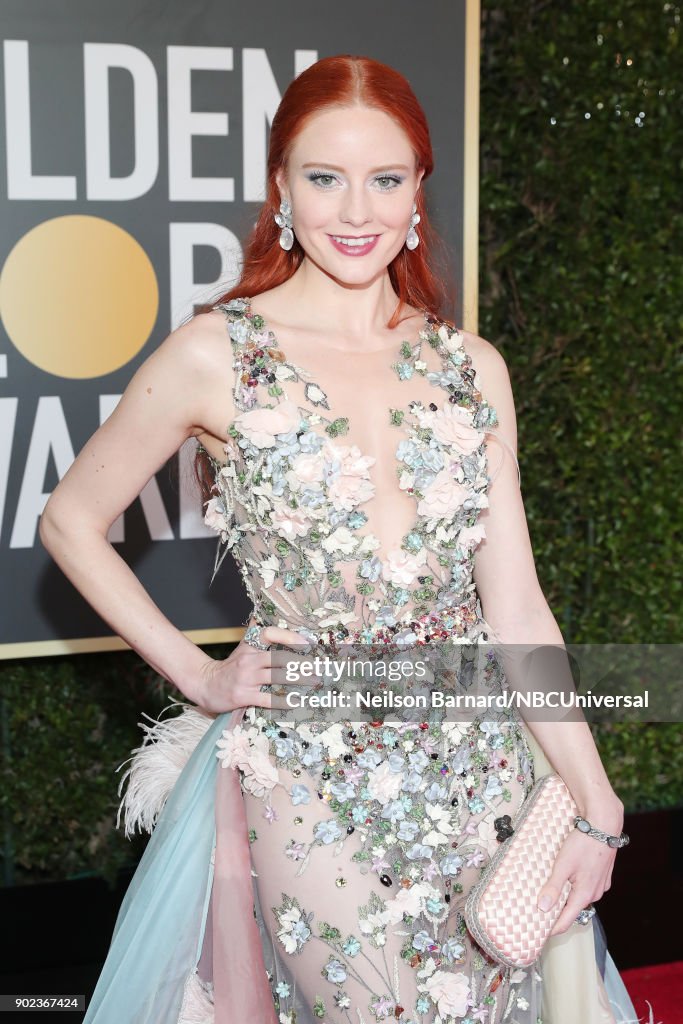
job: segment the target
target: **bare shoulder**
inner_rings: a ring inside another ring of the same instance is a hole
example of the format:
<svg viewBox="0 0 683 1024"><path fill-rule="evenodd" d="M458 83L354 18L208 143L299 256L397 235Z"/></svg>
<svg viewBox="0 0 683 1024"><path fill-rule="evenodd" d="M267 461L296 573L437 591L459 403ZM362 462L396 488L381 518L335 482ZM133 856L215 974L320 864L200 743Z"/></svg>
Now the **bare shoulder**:
<svg viewBox="0 0 683 1024"><path fill-rule="evenodd" d="M181 363L187 370L186 384L192 409L195 427L191 432L212 455L221 461L224 457L223 446L226 441L227 425L231 423L236 413L233 400L234 376L232 347L225 315L221 310L215 309L196 315L189 321L175 329L164 342L182 352Z"/></svg>
<svg viewBox="0 0 683 1024"><path fill-rule="evenodd" d="M207 371L212 374L224 367L226 362L226 344L229 351L230 346L224 314L219 310L212 310L196 315L173 330L161 344L169 350L191 364L200 372Z"/></svg>

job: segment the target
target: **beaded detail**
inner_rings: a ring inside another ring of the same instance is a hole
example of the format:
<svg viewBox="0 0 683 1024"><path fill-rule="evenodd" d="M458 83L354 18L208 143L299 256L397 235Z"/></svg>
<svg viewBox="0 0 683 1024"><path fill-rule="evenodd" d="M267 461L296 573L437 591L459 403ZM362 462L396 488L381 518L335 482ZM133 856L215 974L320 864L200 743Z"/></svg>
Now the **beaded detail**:
<svg viewBox="0 0 683 1024"><path fill-rule="evenodd" d="M221 736L216 754L224 768L240 771L255 873L268 893L273 936L263 944L278 1022L289 1024L316 1019L362 1024L391 1019L413 1024L538 1024L540 974L533 968L515 971L494 963L467 932L464 915L465 897L498 847L501 818L514 815L534 781L533 761L522 728L511 713L487 714L461 724L431 716L399 723L328 721L324 709L292 723L261 707L250 707L242 723ZM228 428L224 464L209 455L215 474L214 494L207 503L205 521L219 534L214 576L229 550L236 560L260 625L279 624L301 632L316 650L328 654L357 645L390 654L439 647L462 667L490 635L473 581L474 552L486 536L478 514L489 503L485 438L496 426L496 415L481 394L460 333L426 312L417 343L404 340L386 361L387 381L366 377L371 402L384 405L373 421L393 455L395 472L382 475L390 461L369 455L349 410L336 407L334 379L319 380L289 359L247 297L222 304L233 353L236 417ZM497 660L487 666L486 687L499 695L508 686Z"/></svg>
<svg viewBox="0 0 683 1024"><path fill-rule="evenodd" d="M380 643L391 637L408 642L429 632L473 639L482 616L472 581L473 552L486 534L477 521L479 510L487 505L487 468L484 447L485 432L497 422L495 412L476 389L471 364L459 333L427 315L418 346L402 343L398 377L409 382L406 366L426 377L437 392L434 402L411 401L404 409L391 409L392 425L397 426L396 469L399 488L415 498L414 522L399 546L382 561L374 554L379 542L373 533L362 530L368 520L362 506L374 496L372 462L357 446L334 443L348 433L348 417L326 417L328 395L300 368L288 361L260 316L251 314L248 299L234 299L222 307L234 350L236 420L228 429L227 462L221 466L210 456L216 470L215 495L208 503L204 520L220 534L214 576L228 549L237 560L260 624L272 624L281 619L314 632L322 643ZM423 341L439 353L443 367L431 373L418 357ZM299 405L286 395L289 383L302 382L312 411ZM353 590L340 571L341 563L354 565ZM265 390L269 402L260 405L257 394Z"/></svg>

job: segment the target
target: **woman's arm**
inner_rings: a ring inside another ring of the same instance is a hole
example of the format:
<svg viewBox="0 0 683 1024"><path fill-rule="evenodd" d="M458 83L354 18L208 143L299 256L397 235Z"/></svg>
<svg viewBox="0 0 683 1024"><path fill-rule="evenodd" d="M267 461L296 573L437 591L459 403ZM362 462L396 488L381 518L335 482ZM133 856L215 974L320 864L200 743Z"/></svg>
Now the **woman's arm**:
<svg viewBox="0 0 683 1024"><path fill-rule="evenodd" d="M199 315L170 334L135 373L112 414L90 438L48 500L40 520L39 533L44 546L76 588L111 628L159 673L195 702L200 695L203 676L209 672L214 662L165 617L129 567L106 538L111 525L186 440L207 430L222 438L232 417L232 362L224 318L219 311Z"/></svg>
<svg viewBox="0 0 683 1024"><path fill-rule="evenodd" d="M538 581L516 466L508 450L494 439L487 442L490 475L494 477L489 488L489 507L481 510L479 520L485 527L486 537L475 553L474 578L481 601L483 614L503 645L519 645L519 650L550 645L563 650L563 638ZM572 794L580 814L608 833L619 835L623 825L623 805L612 788L601 761L589 727L582 714L579 721L525 721L529 729ZM581 883L579 863L583 863L583 884L576 897L571 897L552 934L560 932L571 924L576 913L575 901L597 899L609 885L615 851L574 831L567 845L566 859L558 863L551 887L556 896L562 883L560 877L566 868L568 877L575 869ZM465 332L465 347L471 355L481 393L497 411L499 425L496 431L517 453L516 415L507 367L499 352L485 340Z"/></svg>

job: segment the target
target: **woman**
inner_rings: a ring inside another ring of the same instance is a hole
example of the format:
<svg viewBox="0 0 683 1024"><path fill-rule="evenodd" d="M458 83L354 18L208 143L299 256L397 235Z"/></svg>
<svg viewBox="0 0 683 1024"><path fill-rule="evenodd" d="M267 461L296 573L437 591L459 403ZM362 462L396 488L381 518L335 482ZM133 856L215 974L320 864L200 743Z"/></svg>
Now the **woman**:
<svg viewBox="0 0 683 1024"><path fill-rule="evenodd" d="M267 199L248 245L241 281L215 305L172 333L134 375L115 412L90 440L47 503L40 536L60 566L110 626L201 710L184 712L188 761L174 784L120 911L111 947L85 1022L349 1022L393 1019L407 1022L519 1024L636 1020L609 954L601 979L589 908L609 886L616 851L575 829L564 843L545 891L553 904L568 878L573 886L541 961L525 971L501 968L482 953L463 925L463 901L497 847L493 819L518 810L538 773L529 743L546 747L584 817L613 836L622 832L623 807L609 784L586 723L533 723L531 739L517 718L436 725L405 720L393 727L313 714L287 722L287 686L306 692L272 664L268 646L334 652L340 644L416 648L436 640L446 651L494 638L505 644L562 644L561 635L537 581L515 466L515 412L505 364L491 344L439 318L440 290L429 263L434 243L425 214L423 183L433 169L426 118L404 77L368 58L341 56L318 61L289 85L271 127ZM208 522L220 534L216 568L229 549L237 560L255 610L245 638L224 662L208 657L167 620L106 540L107 529L187 438L196 437ZM140 819L156 781L138 773L127 809ZM489 685L507 687L499 672Z"/></svg>

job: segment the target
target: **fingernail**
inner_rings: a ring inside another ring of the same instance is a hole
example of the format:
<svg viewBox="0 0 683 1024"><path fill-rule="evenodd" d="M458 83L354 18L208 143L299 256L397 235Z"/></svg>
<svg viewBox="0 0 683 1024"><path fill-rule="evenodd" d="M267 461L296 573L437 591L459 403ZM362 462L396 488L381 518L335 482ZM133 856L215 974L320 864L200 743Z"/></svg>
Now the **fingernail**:
<svg viewBox="0 0 683 1024"><path fill-rule="evenodd" d="M540 899L538 904L540 908L545 911L549 910L552 905L554 901L551 895L546 893Z"/></svg>

